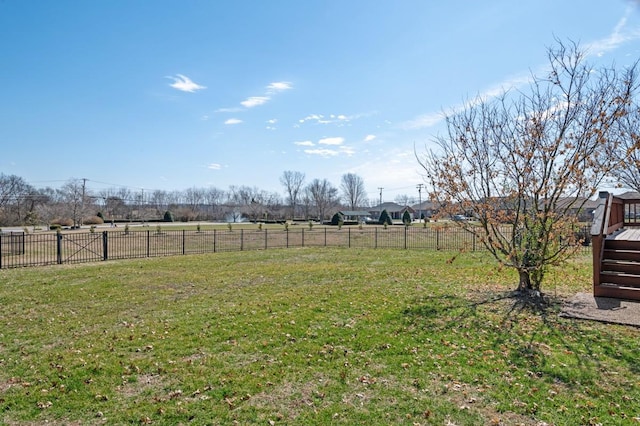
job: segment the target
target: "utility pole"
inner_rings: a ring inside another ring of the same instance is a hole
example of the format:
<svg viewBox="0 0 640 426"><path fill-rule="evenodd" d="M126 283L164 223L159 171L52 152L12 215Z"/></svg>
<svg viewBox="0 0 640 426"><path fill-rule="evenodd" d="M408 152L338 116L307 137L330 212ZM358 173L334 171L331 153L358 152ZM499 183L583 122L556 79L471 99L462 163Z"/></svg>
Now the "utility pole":
<svg viewBox="0 0 640 426"><path fill-rule="evenodd" d="M142 223L144 226L144 219L142 213L142 207L144 203L144 188L141 188L141 195L139 204L138 209L138 214L140 219L142 219Z"/></svg>
<svg viewBox="0 0 640 426"><path fill-rule="evenodd" d="M82 226L84 212L85 196L86 188L86 184L87 178L82 178L83 183L82 188L82 193L81 204L80 215L78 223L79 226Z"/></svg>
<svg viewBox="0 0 640 426"><path fill-rule="evenodd" d="M380 203L379 203L381 206L382 202L382 190L385 188L379 187L378 188L380 192Z"/></svg>
<svg viewBox="0 0 640 426"><path fill-rule="evenodd" d="M415 187L417 187L419 194L419 202L418 221L420 224L421 220L421 192L424 185L425 184L420 183Z"/></svg>

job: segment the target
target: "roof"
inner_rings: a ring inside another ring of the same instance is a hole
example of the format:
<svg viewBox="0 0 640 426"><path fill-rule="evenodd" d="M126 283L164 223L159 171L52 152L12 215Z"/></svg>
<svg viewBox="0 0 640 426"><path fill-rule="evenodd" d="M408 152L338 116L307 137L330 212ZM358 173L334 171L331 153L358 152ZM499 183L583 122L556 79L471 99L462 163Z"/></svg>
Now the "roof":
<svg viewBox="0 0 640 426"><path fill-rule="evenodd" d="M638 199L640 199L640 193L639 193L635 191L629 191L624 193L616 195L615 196L615 197L627 200Z"/></svg>
<svg viewBox="0 0 640 426"><path fill-rule="evenodd" d="M561 197L556 200L556 208L563 209L595 209L599 204L599 200L593 200L582 197ZM544 200L540 200L540 206L544 205Z"/></svg>
<svg viewBox="0 0 640 426"><path fill-rule="evenodd" d="M375 211L380 212L384 210L387 210L387 212L398 212L403 210L408 207L406 206L402 206L396 203L392 202L386 202L377 206L371 207L371 211Z"/></svg>
<svg viewBox="0 0 640 426"><path fill-rule="evenodd" d="M372 214L368 211L349 211L345 210L338 213L340 213L344 216L369 216Z"/></svg>
<svg viewBox="0 0 640 426"><path fill-rule="evenodd" d="M418 210L437 210L440 206L440 204L432 201L426 200L428 201L424 201L420 204L413 205L412 208L417 211Z"/></svg>

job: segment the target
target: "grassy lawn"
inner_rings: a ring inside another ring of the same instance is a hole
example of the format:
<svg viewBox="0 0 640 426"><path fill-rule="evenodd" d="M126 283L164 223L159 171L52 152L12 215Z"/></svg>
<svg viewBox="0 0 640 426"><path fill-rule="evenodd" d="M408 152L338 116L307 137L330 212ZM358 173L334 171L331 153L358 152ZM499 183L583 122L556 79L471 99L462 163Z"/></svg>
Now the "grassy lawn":
<svg viewBox="0 0 640 426"><path fill-rule="evenodd" d="M34 424L264 424L403 424L412 425L545 424L632 424L640 420L640 329L558 318L560 300L579 291L591 291L591 262L582 256L561 269L550 271L545 288L551 302L544 310L509 297L517 278L512 271L502 270L483 253L349 249L302 249L237 252L0 271L0 423L11 425Z"/></svg>

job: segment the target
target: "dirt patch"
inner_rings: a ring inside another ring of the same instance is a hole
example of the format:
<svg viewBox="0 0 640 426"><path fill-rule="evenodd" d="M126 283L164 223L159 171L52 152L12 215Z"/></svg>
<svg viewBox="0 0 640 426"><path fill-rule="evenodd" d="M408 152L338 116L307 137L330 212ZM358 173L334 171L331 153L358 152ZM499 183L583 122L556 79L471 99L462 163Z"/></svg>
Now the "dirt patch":
<svg viewBox="0 0 640 426"><path fill-rule="evenodd" d="M148 389L156 388L160 388L162 383L162 379L160 375L146 374L142 374L137 377L137 381L128 382L118 388L119 392L126 397L131 397L139 394L143 392Z"/></svg>

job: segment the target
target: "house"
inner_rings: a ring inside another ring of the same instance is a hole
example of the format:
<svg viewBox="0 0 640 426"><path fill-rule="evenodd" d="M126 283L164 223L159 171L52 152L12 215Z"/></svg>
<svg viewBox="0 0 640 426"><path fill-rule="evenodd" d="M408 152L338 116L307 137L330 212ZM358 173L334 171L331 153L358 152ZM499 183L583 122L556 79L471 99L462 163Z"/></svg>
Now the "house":
<svg viewBox="0 0 640 426"><path fill-rule="evenodd" d="M354 211L344 210L337 212L341 214L345 223L350 222L361 223L371 218L371 213L368 211Z"/></svg>
<svg viewBox="0 0 640 426"><path fill-rule="evenodd" d="M592 222L595 210L600 202L598 199L593 200L582 197L562 197L557 200L555 207L555 211L563 211L569 215L575 215L579 221L586 222ZM628 198L634 198L639 194L635 193L627 193L629 194ZM540 209L542 209L543 205L541 201ZM623 199L624 195L619 197Z"/></svg>
<svg viewBox="0 0 640 426"><path fill-rule="evenodd" d="M396 203L392 202L386 202L377 206L371 207L369 211L370 215L375 219L379 218L383 210L386 210L392 219L393 220L402 220L402 217L405 211L408 211L415 218L415 211L412 207L408 206L402 206Z"/></svg>
<svg viewBox="0 0 640 426"><path fill-rule="evenodd" d="M437 214L440 205L438 203L431 201L423 201L422 203L411 206L415 212L414 219L420 219L423 215L425 218L429 218Z"/></svg>

